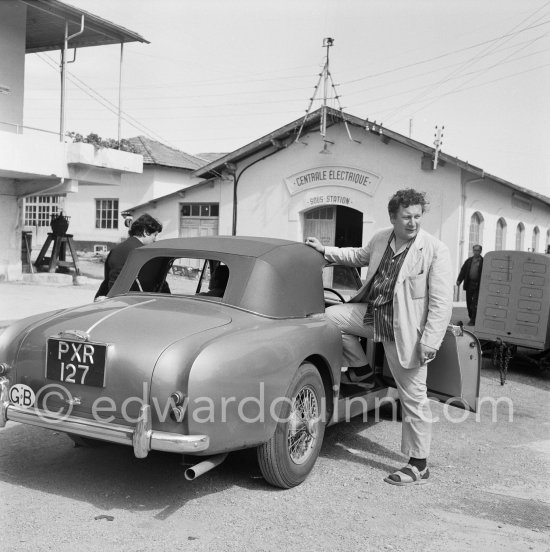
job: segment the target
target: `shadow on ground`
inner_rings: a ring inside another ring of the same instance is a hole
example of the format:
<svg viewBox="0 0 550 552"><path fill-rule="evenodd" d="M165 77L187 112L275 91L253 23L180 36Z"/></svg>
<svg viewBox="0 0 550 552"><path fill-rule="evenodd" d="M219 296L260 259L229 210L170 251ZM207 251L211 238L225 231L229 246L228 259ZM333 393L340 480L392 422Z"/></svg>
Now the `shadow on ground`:
<svg viewBox="0 0 550 552"><path fill-rule="evenodd" d="M280 492L281 490L267 484L261 475L257 462L255 448L231 453L223 464L194 481L187 481L183 475L187 466L181 464L181 455L151 451L145 459L136 459L130 447L108 444L96 447L75 447L67 435L26 425L13 424L0 431L0 446L2 462L0 480L55 496L60 496L89 503L106 512L117 509L132 511L160 511L153 516L157 519L166 519L183 508L190 501L236 486L259 492ZM395 461L402 462L403 457L359 434L375 422L363 422L360 416L348 423L327 428L321 456L337 460L345 460L387 471L393 469ZM368 451L369 456L375 455L378 459L367 458L353 451ZM194 463L202 459L185 457Z"/></svg>

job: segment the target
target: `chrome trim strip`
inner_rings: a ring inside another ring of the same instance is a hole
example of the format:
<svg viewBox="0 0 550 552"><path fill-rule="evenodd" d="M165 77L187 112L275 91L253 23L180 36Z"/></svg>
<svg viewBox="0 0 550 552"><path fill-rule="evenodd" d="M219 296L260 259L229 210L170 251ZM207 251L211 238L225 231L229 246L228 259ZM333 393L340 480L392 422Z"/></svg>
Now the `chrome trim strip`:
<svg viewBox="0 0 550 552"><path fill-rule="evenodd" d="M112 316L116 315L125 310L129 309L149 303L157 301L156 299L152 299L144 301L127 306L110 313L106 315L98 321L93 324L85 333L90 334L92 330L96 327L101 323Z"/></svg>
<svg viewBox="0 0 550 552"><path fill-rule="evenodd" d="M273 316L264 314L229 303L217 300L209 299L208 296L204 296L188 295L173 293L169 295L167 294L156 293L155 295L163 297L175 297L187 300L205 302L222 307L228 307L243 312L255 315L266 319L275 320L301 320L299 319L309 320L313 314L324 314L323 312L315 313L309 313L303 316ZM110 298L115 298L121 296L133 296L136 292L126 292L128 293L118 294ZM150 295L154 292L144 292Z"/></svg>
<svg viewBox="0 0 550 552"><path fill-rule="evenodd" d="M56 337L63 339L67 339L86 342L91 340L88 334L80 330L65 330L60 332Z"/></svg>

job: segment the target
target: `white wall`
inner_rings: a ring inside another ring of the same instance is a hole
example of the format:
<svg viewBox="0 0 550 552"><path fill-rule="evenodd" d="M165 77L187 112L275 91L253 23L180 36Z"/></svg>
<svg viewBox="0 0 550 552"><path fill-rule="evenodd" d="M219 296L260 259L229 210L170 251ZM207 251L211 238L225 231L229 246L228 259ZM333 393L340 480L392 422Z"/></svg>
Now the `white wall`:
<svg viewBox="0 0 550 552"><path fill-rule="evenodd" d="M119 229L95 229L95 199L119 199L119 213L158 197L168 194L191 185L200 180L191 176L191 172L183 169L174 169L149 165L144 165L142 174L123 174L120 186L104 186L80 182L78 193L66 195L65 204L65 214L71 216L69 231L73 235L76 242L86 241L99 243L108 242L115 243L126 237L128 229L124 225L124 219L119 214Z"/></svg>
<svg viewBox="0 0 550 552"><path fill-rule="evenodd" d="M201 178L191 176L192 171L190 170L156 166L147 166L147 172L152 170L152 181L153 187L151 193L153 194L139 203L133 204L136 205L154 198L161 197L176 192L181 189L200 182Z"/></svg>
<svg viewBox="0 0 550 552"><path fill-rule="evenodd" d="M0 86L8 88L7 93L0 93L0 132L7 132L12 133L17 131L16 127L1 123L12 123L20 126L23 122L24 80L26 17L26 6L17 0L2 0L0 4ZM0 234L0 281L21 279L21 239L19 210L14 180L0 177L0 218L3 230ZM0 152L0 157L6 154L4 149L4 153Z"/></svg>
<svg viewBox="0 0 550 552"><path fill-rule="evenodd" d="M360 169L380 177L377 186L371 190L371 195L359 191L357 186L338 185L318 188L326 204L329 196L346 196L350 201L348 206L363 212L363 241L365 245L376 231L390 225L387 209L388 200L397 190L410 187L426 192L430 205L423 223L424 228L441 239L449 246L453 260L457 258L459 217L457 208L460 200L460 170L449 164L434 171L421 170L422 152L392 141L385 145L380 137L356 127L349 127L354 139L360 142L349 141L344 125L328 128L327 139L335 144L328 144L329 154L320 153L323 149L323 140L318 132L307 134L298 142L255 164L241 174L238 183L238 235L263 235L301 241L303 237L303 213L312 208L312 188L291 195L284 179L303 170L325 166L341 166Z"/></svg>
<svg viewBox="0 0 550 552"><path fill-rule="evenodd" d="M147 213L155 218L163 224L163 230L158 239L179 238L180 218L180 207L182 203L220 203L220 208L225 191L222 193L223 184L218 181L214 182L208 182L201 186L186 190L180 194L172 195L166 198L162 198L138 209L133 212L133 218L134 220L145 213ZM222 229L222 225L220 224L219 234L230 233Z"/></svg>
<svg viewBox="0 0 550 552"><path fill-rule="evenodd" d="M0 5L0 86L9 88L9 93L0 93L0 131L16 132L16 127L1 123L11 123L17 125L23 125L24 77L25 55L26 19L26 5L16 0L1 0Z"/></svg>
<svg viewBox="0 0 550 552"><path fill-rule="evenodd" d="M483 217L483 234L482 239L483 253L495 250L496 228L497 222L500 218L504 218L506 222L506 239L503 249L516 250L516 229L520 221L525 226L524 241L524 251L531 247L534 226L538 226L540 232L538 252L541 253L545 252L546 239L547 233L550 228L550 207L539 201L520 194L519 195L529 200L531 210L522 209L515 204L514 196L517 192L506 186L488 179L482 180L477 179L466 186L465 235L465 245L462 257L462 262L469 256L468 247L469 228L472 215L477 212Z"/></svg>
<svg viewBox="0 0 550 552"><path fill-rule="evenodd" d="M14 191L14 185L5 179L0 178L0 219L2 222L2 227L9 230L0 233L0 281L20 279L22 270L21 259L21 239L19 210L17 198Z"/></svg>

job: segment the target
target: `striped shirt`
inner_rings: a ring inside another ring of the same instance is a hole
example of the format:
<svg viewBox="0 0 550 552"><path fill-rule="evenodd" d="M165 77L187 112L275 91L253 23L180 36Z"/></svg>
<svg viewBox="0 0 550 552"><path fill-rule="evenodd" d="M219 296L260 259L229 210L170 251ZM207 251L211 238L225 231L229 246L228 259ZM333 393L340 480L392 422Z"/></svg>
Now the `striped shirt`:
<svg viewBox="0 0 550 552"><path fill-rule="evenodd" d="M372 280L366 297L367 309L364 318L364 324L374 326L374 342L389 341L394 341L393 320L393 297L396 281L407 254L415 238L408 241L405 247L394 253L394 234L392 233L377 271Z"/></svg>

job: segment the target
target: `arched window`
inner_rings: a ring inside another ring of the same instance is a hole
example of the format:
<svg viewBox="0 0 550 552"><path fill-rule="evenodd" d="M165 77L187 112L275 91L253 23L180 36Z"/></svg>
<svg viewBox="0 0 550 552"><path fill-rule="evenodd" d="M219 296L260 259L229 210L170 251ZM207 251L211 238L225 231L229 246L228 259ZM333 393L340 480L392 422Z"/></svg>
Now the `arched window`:
<svg viewBox="0 0 550 552"><path fill-rule="evenodd" d="M538 227L539 226L535 226L533 230L532 239L532 251L534 252L538 252L539 248L539 243L540 231Z"/></svg>
<svg viewBox="0 0 550 552"><path fill-rule="evenodd" d="M475 212L472 216L470 221L469 240L469 256L473 255L473 246L477 244L482 245L483 231L483 216L479 212Z"/></svg>
<svg viewBox="0 0 550 552"><path fill-rule="evenodd" d="M524 249L524 244L525 226L521 222L517 225L516 234L516 250L521 251L525 250Z"/></svg>
<svg viewBox="0 0 550 552"><path fill-rule="evenodd" d="M504 218L500 218L497 222L496 229L495 250L498 251L505 249L506 243L506 229L507 225Z"/></svg>

